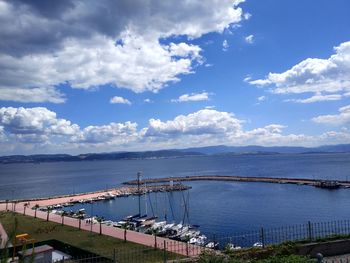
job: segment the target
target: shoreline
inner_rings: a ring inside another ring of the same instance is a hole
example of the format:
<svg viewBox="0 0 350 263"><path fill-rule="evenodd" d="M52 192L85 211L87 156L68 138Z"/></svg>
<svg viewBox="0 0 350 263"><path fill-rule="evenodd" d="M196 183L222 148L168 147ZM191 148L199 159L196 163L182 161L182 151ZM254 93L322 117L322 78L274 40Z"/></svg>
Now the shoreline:
<svg viewBox="0 0 350 263"><path fill-rule="evenodd" d="M28 198L10 200L0 200L0 204L10 204L14 202L18 203L18 204L30 202L43 206L54 205L64 203L69 203L78 201L83 199L87 199L96 198L103 195L110 193L117 196L125 195L127 193L130 195L134 195L143 194L148 192L165 191L179 191L191 189L192 187L181 184L167 185L161 184L163 185L143 186L140 187L140 193L138 192L138 188L134 186L115 187L113 188L107 189L88 192L84 192L72 194L57 195L48 197Z"/></svg>

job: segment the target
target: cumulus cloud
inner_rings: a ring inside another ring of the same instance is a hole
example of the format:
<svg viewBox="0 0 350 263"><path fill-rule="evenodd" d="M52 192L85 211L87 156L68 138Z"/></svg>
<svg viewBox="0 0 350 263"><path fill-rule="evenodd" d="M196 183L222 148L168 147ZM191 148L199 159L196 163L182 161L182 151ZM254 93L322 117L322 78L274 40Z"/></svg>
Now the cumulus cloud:
<svg viewBox="0 0 350 263"><path fill-rule="evenodd" d="M339 108L339 114L331 115L323 115L313 118L312 120L317 123L333 125L341 125L350 123L350 105L349 105Z"/></svg>
<svg viewBox="0 0 350 263"><path fill-rule="evenodd" d="M111 123L106 125L96 126L88 126L82 129L76 124L71 123L69 120L58 118L55 112L42 107L30 108L22 108L4 107L0 109L0 140L2 148L1 152L12 150L18 150L23 151L36 149L47 152L46 150L58 152L65 150L89 149L90 146L97 147L120 146L138 139L137 124L129 122L121 123ZM94 150L99 148L90 148Z"/></svg>
<svg viewBox="0 0 350 263"><path fill-rule="evenodd" d="M144 137L169 137L183 135L218 135L216 134L227 135L236 134L240 132L241 128L241 121L235 118L232 114L225 112L221 112L214 110L208 109L204 109L197 112L187 115L182 115L178 116L173 120L168 121L164 122L158 119L150 119L148 127L142 131Z"/></svg>
<svg viewBox="0 0 350 263"><path fill-rule="evenodd" d="M124 104L131 105L131 102L127 99L126 99L122 97L116 96L110 99L110 103L115 104Z"/></svg>
<svg viewBox="0 0 350 263"><path fill-rule="evenodd" d="M212 32L222 32L233 24L240 22L242 18L242 10L238 6L243 0L226 0L218 2L214 0L165 2L156 0L148 1L113 1L109 0L91 1L68 0L50 4L15 0L13 1L0 1L0 21L2 28L0 35L0 99L27 102L47 102L60 103L64 101L64 97L57 89L60 84L67 84L74 88L88 89L108 84L138 92L150 91L157 92L169 83L179 81L181 75L193 73L195 66L202 63L201 50L199 46L187 43L188 39L198 38L204 34ZM175 36L187 36L183 42L166 44L162 41Z"/></svg>
<svg viewBox="0 0 350 263"><path fill-rule="evenodd" d="M254 35L249 35L247 36L246 36L244 40L245 40L245 42L249 44L253 44L254 42Z"/></svg>
<svg viewBox="0 0 350 263"><path fill-rule="evenodd" d="M107 125L97 126L89 126L85 128L72 139L73 142L93 144L103 144L122 145L130 142L135 140L138 136L137 131L137 123L125 122L127 123L111 123Z"/></svg>
<svg viewBox="0 0 350 263"><path fill-rule="evenodd" d="M313 93L316 95L305 101L308 103L312 102L338 99L340 97L348 96L350 89L350 42L345 42L334 48L335 53L327 59L312 58L308 58L284 72L280 73L269 73L267 77L263 79L249 80L249 84L260 86L272 86L272 91L277 94L294 94ZM302 100L296 102L302 102Z"/></svg>
<svg viewBox="0 0 350 263"><path fill-rule="evenodd" d="M328 131L320 135L290 134L285 133L286 126L279 124L271 124L249 130L244 128L245 121L238 118L232 113L210 109L204 109L185 115L180 115L168 120L150 119L147 126L139 129L137 123L128 121L123 123L113 122L103 125L92 125L82 128L66 119L58 118L56 113L45 108L0 108L0 153L3 154L56 152L81 153L89 151L97 152L108 151L153 150L157 149L215 145L219 144L232 145L262 145L266 146L281 145L297 146L295 145L310 146L325 144L344 143L349 141L350 131L344 128L337 131ZM340 109L340 115L327 117L327 123L349 123L350 105Z"/></svg>
<svg viewBox="0 0 350 263"><path fill-rule="evenodd" d="M3 133L7 134L23 142L33 143L34 142L45 142L49 140L49 136L70 136L79 131L79 126L70 122L70 121L63 119L56 118L56 113L42 107L32 108L22 108L4 107L0 109L0 126L3 127Z"/></svg>
<svg viewBox="0 0 350 263"><path fill-rule="evenodd" d="M201 92L203 93L198 93L184 94L178 97L180 98L176 99L173 99L170 101L175 102L182 102L199 101L208 101L209 99L209 95L211 95L207 92Z"/></svg>

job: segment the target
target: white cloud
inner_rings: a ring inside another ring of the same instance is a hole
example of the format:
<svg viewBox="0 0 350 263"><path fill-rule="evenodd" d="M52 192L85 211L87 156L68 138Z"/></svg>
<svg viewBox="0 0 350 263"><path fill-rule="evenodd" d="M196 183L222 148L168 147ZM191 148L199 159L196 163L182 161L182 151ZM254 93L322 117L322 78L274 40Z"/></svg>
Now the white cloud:
<svg viewBox="0 0 350 263"><path fill-rule="evenodd" d="M168 121L164 122L158 119L150 119L148 127L142 131L144 137L169 137L187 135L219 135L217 134L226 135L234 135L240 133L241 129L241 121L234 118L233 114L225 112L219 112L215 110L204 109L197 112L187 115L182 115L178 116L173 120Z"/></svg>
<svg viewBox="0 0 350 263"><path fill-rule="evenodd" d="M302 104L310 103L326 101L332 101L341 100L342 96L339 94L331 94L327 95L317 94L313 96L305 99L290 99L285 101L289 101L297 103L304 103Z"/></svg>
<svg viewBox="0 0 350 263"><path fill-rule="evenodd" d="M222 49L223 51L227 51L229 47L228 41L225 39L222 44Z"/></svg>
<svg viewBox="0 0 350 263"><path fill-rule="evenodd" d="M251 80L252 79L250 75L246 76L243 80L244 82L248 82L248 84Z"/></svg>
<svg viewBox="0 0 350 263"><path fill-rule="evenodd" d="M14 101L26 103L27 102L35 102L39 103L41 102L62 103L66 101L66 100L63 94L53 87L49 86L44 88L17 88L11 87L9 88L0 86L0 100L7 101Z"/></svg>
<svg viewBox="0 0 350 263"><path fill-rule="evenodd" d="M254 35L250 35L245 37L245 42L249 44L255 43L254 42Z"/></svg>
<svg viewBox="0 0 350 263"><path fill-rule="evenodd" d="M125 122L127 123L111 123L107 125L97 126L89 126L85 128L72 139L73 142L92 144L117 145L122 145L128 143L135 140L138 136L137 131L137 123Z"/></svg>
<svg viewBox="0 0 350 263"><path fill-rule="evenodd" d="M113 122L103 125L92 125L82 128L68 120L57 118L56 113L45 108L0 108L0 154L35 153L60 153L64 152L73 153L142 150L151 150L169 148L176 148L224 144L229 145L258 145L271 146L275 145L298 146L315 146L323 144L348 143L350 136L350 131L345 128L335 131L331 130L319 135L291 134L285 134L286 126L279 124L272 124L248 130L244 128L245 121L238 118L232 113L209 109L204 109L185 115L180 115L170 120L150 119L148 125L139 129L137 123L128 121L124 123ZM345 124L350 122L350 105L340 109L340 115L330 115L325 118L318 117L319 123Z"/></svg>
<svg viewBox="0 0 350 263"><path fill-rule="evenodd" d="M42 107L32 108L22 108L4 107L0 109L0 126L3 127L3 132L13 136L22 141L29 140L29 142L38 141L47 141L49 136L70 136L76 134L79 130L79 126L70 122L70 121L63 119L59 119L56 117L56 113Z"/></svg>
<svg viewBox="0 0 350 263"><path fill-rule="evenodd" d="M256 99L260 102L267 100L266 99L268 98L265 96L261 96Z"/></svg>
<svg viewBox="0 0 350 263"><path fill-rule="evenodd" d="M272 85L272 91L277 94L291 94L314 93L315 96L306 101L310 102L314 102L322 100L330 100L338 99L339 96L344 97L350 92L350 42L345 42L334 48L335 53L327 59L311 58L306 59L285 72L279 73L269 73L266 78L249 81L250 84L259 86Z"/></svg>
<svg viewBox="0 0 350 263"><path fill-rule="evenodd" d="M64 97L56 88L61 84L67 84L74 88L89 89L108 84L138 92L152 91L157 92L169 83L179 81L181 75L193 73L196 65L203 63L200 46L187 43L187 39L196 38L211 32L221 32L242 20L242 10L238 6L243 0L224 0L218 2L214 0L170 2L166 4L162 1L140 1L136 4L126 0L116 1L102 0L97 2L72 0L73 1L59 1L49 5L39 5L35 2L0 1L0 19L2 26L0 34L0 99L27 102L48 102L59 103L64 102ZM175 36L186 36L185 41L178 43L163 44L159 41Z"/></svg>
<svg viewBox="0 0 350 263"><path fill-rule="evenodd" d="M184 94L178 97L180 98L176 99L173 99L170 101L175 102L182 102L199 101L208 101L209 99L209 95L211 95L207 92L201 92L203 93L198 93Z"/></svg>
<svg viewBox="0 0 350 263"><path fill-rule="evenodd" d="M205 109L215 109L217 107L213 105L209 105L211 106L205 106Z"/></svg>
<svg viewBox="0 0 350 263"><path fill-rule="evenodd" d="M153 101L151 99L147 98L143 100L145 101L143 102L148 103L153 103Z"/></svg>
<svg viewBox="0 0 350 263"><path fill-rule="evenodd" d="M110 99L110 103L115 104L124 104L131 105L131 102L127 99L126 99L122 97L116 96Z"/></svg>
<svg viewBox="0 0 350 263"><path fill-rule="evenodd" d="M252 15L249 13L245 13L243 16L245 20L249 20L250 19Z"/></svg>
<svg viewBox="0 0 350 263"><path fill-rule="evenodd" d="M322 124L337 125L341 125L350 123L350 105L346 105L348 106L341 107L339 110L339 114L333 115L323 115L316 117L312 119L314 122Z"/></svg>

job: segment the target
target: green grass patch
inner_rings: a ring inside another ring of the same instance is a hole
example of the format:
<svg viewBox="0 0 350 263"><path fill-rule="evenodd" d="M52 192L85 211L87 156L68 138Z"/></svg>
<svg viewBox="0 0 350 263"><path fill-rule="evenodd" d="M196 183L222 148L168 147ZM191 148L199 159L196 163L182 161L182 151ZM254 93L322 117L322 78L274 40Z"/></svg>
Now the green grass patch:
<svg viewBox="0 0 350 263"><path fill-rule="evenodd" d="M18 223L15 232L18 234L27 233L38 242L51 239L55 239L71 245L97 254L106 257L113 259L114 254L114 250L116 250L116 256L119 262L162 262L164 257L164 251L129 242L115 238L98 234L68 226L62 226L61 224L50 222L40 219L9 212L0 212L0 221L8 233L14 232L15 222L15 217ZM178 259L183 258L177 254L166 252L167 259Z"/></svg>

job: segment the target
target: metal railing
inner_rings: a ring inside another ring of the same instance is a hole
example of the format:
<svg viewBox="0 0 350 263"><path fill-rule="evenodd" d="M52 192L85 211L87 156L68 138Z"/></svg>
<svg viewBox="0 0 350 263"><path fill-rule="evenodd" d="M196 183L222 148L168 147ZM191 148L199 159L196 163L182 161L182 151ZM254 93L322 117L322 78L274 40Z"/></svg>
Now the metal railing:
<svg viewBox="0 0 350 263"><path fill-rule="evenodd" d="M316 241L321 239L339 236L346 236L350 235L350 220L339 220L341 221L317 222L308 222L304 224L285 226L274 228L260 228L259 230L240 233L225 237L221 236L217 236L212 238L220 244L220 248L223 249L229 243L242 247L251 247L255 245L257 247L278 244L289 241L295 242L296 241Z"/></svg>

